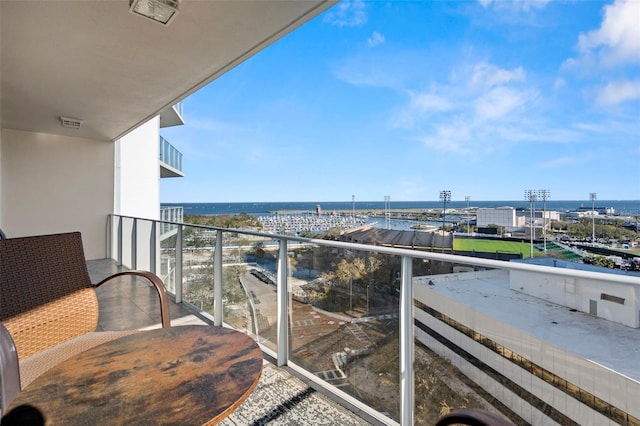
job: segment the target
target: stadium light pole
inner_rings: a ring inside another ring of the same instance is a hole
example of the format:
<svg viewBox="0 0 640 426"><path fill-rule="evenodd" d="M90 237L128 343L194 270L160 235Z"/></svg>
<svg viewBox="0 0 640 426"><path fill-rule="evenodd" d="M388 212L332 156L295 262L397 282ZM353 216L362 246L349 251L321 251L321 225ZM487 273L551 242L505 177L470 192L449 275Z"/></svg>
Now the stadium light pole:
<svg viewBox="0 0 640 426"><path fill-rule="evenodd" d="M595 243L595 202L597 198L597 196L595 192L591 192L590 195L590 199L592 202L592 243Z"/></svg>
<svg viewBox="0 0 640 426"><path fill-rule="evenodd" d="M544 248L544 252L546 255L547 251L546 227L547 223L546 202L550 195L550 190L546 189L542 189L544 190L538 190L537 195L542 198L543 202L543 230Z"/></svg>
<svg viewBox="0 0 640 426"><path fill-rule="evenodd" d="M354 227L356 222L355 219L355 195L352 195L352 219L353 225Z"/></svg>
<svg viewBox="0 0 640 426"><path fill-rule="evenodd" d="M469 216L470 218L469 212L469 208L470 196L465 196L465 200L467 209L466 211L467 223L467 229L469 235L470 233L470 221Z"/></svg>
<svg viewBox="0 0 640 426"><path fill-rule="evenodd" d="M534 223L534 210L535 202L537 198L537 194L535 190L525 190L525 199L529 201L530 205L530 257L533 258L533 246L535 230Z"/></svg>
<svg viewBox="0 0 640 426"><path fill-rule="evenodd" d="M390 214L391 216L390 209L390 196L386 195L388 196L384 196L385 206L385 229L389 229L391 228L390 221Z"/></svg>
<svg viewBox="0 0 640 426"><path fill-rule="evenodd" d="M450 202L451 198L451 191L447 190L444 190L440 192L440 199L443 203L443 210L442 223L443 221L442 230L442 252L444 252L444 248L445 228L446 206L446 202Z"/></svg>

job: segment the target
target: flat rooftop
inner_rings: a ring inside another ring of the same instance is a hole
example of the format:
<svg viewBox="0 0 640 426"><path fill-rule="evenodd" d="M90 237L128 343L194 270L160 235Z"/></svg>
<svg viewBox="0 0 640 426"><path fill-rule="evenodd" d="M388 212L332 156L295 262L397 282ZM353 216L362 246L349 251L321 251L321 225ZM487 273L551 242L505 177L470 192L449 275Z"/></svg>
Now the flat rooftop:
<svg viewBox="0 0 640 426"><path fill-rule="evenodd" d="M422 283L433 291L538 338L546 341L569 353L597 363L626 376L640 383L640 330L599 318L521 293L510 289L508 271L501 272L485 278L480 274L472 279L453 279L443 280L436 277L417 277L414 281ZM436 285L428 286L429 279ZM460 278L465 274L455 274Z"/></svg>

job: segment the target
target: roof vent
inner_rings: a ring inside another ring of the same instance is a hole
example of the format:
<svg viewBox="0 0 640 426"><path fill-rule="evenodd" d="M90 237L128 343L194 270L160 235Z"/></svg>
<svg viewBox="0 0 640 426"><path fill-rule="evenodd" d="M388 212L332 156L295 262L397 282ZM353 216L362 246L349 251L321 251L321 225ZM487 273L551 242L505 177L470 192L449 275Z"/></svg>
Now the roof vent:
<svg viewBox="0 0 640 426"><path fill-rule="evenodd" d="M64 117L60 117L60 122L62 126L63 127L78 130L81 128L83 121L79 119Z"/></svg>

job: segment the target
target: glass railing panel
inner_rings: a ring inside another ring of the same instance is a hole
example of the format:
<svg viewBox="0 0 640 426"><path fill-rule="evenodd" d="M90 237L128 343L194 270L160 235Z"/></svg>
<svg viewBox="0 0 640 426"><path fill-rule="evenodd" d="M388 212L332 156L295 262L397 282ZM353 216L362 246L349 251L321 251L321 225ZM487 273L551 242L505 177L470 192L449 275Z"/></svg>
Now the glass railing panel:
<svg viewBox="0 0 640 426"><path fill-rule="evenodd" d="M289 281L290 301L290 359L322 380L369 406L397 420L399 416L399 334L398 324L400 257L371 252L339 249L305 243L290 244L288 248L290 271Z"/></svg>
<svg viewBox="0 0 640 426"><path fill-rule="evenodd" d="M179 102L173 105L174 110L182 117L185 115L183 115L184 105L182 101Z"/></svg>
<svg viewBox="0 0 640 426"><path fill-rule="evenodd" d="M176 291L176 269L178 266L176 262L176 253L178 233L176 232L175 234L163 239L159 243L159 264L157 267L157 274L163 281L168 292L169 292L175 295Z"/></svg>
<svg viewBox="0 0 640 426"><path fill-rule="evenodd" d="M167 140L164 137L160 136L159 142L160 148L159 159L166 164L175 169L182 171L182 153L177 149Z"/></svg>
<svg viewBox="0 0 640 426"><path fill-rule="evenodd" d="M469 284L477 287L482 285L482 278L500 277L502 272L475 267L464 263L422 259L413 259L413 286L415 329L414 352L414 411L416 419L437 418L461 407L481 409L499 413L498 409L488 401L496 402L487 389L477 385L466 376L470 370L461 370L472 364L481 365L481 360L474 358L467 345L459 335L460 331L473 338L474 334L473 312L462 303L450 296L470 291ZM487 294L479 290L479 298Z"/></svg>
<svg viewBox="0 0 640 426"><path fill-rule="evenodd" d="M134 268L133 246L135 239L134 225L136 222L133 218L127 217L122 217L119 224L118 233L120 237L120 244L118 247L118 257L122 265L128 268Z"/></svg>
<svg viewBox="0 0 640 426"><path fill-rule="evenodd" d="M258 236L237 234L228 236L227 245L228 253L226 257L229 265L236 264L239 271L238 277L243 290L247 296L248 320L245 331L260 343L273 351L277 351L277 292L276 288L277 276L277 259L279 244L277 240ZM225 322L230 322L230 316L237 316L240 310L237 306L234 313L231 309L225 309ZM231 283L224 281L228 288ZM231 265L226 268L231 269Z"/></svg>
<svg viewBox="0 0 640 426"><path fill-rule="evenodd" d="M156 238L154 224L153 220L137 219L135 230L136 228L135 257L136 261L135 268L140 270L151 271L154 269L156 255L155 250L151 246L152 241Z"/></svg>
<svg viewBox="0 0 640 426"><path fill-rule="evenodd" d="M183 230L183 300L192 304L202 311L213 315L213 305L214 299L213 295L214 283L213 267L214 263L215 232L204 228L184 225Z"/></svg>
<svg viewBox="0 0 640 426"><path fill-rule="evenodd" d="M269 239L236 232L223 232L222 255L222 301L224 322L234 328L250 335L270 349L275 350L276 340L275 329L276 321L275 286L271 284L274 272L272 251L277 250L277 245Z"/></svg>
<svg viewBox="0 0 640 426"><path fill-rule="evenodd" d="M182 206L164 206L160 208L160 221L158 225L161 238L169 237L170 233L175 233L177 227L177 223L182 223L183 219L184 211ZM168 222L174 222L172 223L166 223Z"/></svg>

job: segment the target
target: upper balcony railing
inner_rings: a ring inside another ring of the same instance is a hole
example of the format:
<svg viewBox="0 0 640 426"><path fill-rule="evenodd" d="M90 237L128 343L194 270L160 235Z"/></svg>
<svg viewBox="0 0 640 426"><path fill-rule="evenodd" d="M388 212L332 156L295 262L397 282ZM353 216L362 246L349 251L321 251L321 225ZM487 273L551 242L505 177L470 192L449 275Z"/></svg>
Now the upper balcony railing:
<svg viewBox="0 0 640 426"><path fill-rule="evenodd" d="M170 177L182 177L185 175L182 171L182 153L179 151L163 137L160 136L159 144L160 146L160 153L159 157L161 164L161 178Z"/></svg>
<svg viewBox="0 0 640 426"><path fill-rule="evenodd" d="M183 223L184 208L181 206L161 206L160 211L160 220L159 225L160 241L171 236L176 235L178 226L177 223Z"/></svg>
<svg viewBox="0 0 640 426"><path fill-rule="evenodd" d="M286 365L353 406L386 424L435 424L435 420L450 409L475 407L502 414L516 423L541 424L640 424L640 355L636 348L640 347L640 277L629 274L617 274L493 260L396 248L175 223L176 235L159 243L159 222L123 216L111 216L112 257L129 268L149 269L160 275L177 302L191 307L217 324L229 326L251 335L282 366Z"/></svg>

